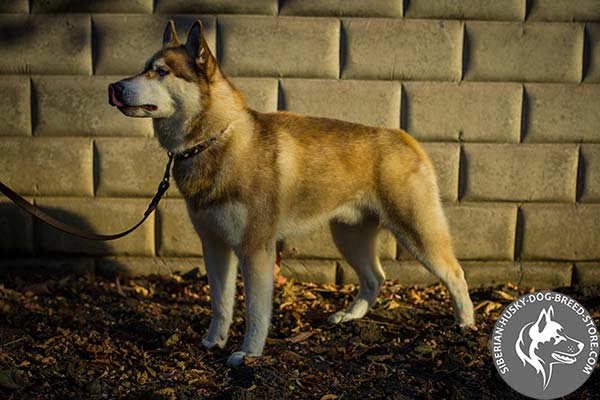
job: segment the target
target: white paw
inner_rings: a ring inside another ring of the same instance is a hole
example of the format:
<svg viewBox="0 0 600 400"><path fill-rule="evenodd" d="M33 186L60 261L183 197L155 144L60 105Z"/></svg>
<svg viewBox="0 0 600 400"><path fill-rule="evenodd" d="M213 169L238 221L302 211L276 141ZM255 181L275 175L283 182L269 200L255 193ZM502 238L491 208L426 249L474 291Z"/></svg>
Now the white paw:
<svg viewBox="0 0 600 400"><path fill-rule="evenodd" d="M231 367L236 367L241 365L244 363L244 359L247 353L242 351L238 351L231 354L227 361L227 365Z"/></svg>
<svg viewBox="0 0 600 400"><path fill-rule="evenodd" d="M458 325L463 328L464 328L468 327L473 329L473 328L475 325L474 317L472 315L470 316L463 316L462 318L458 318L457 321Z"/></svg>
<svg viewBox="0 0 600 400"><path fill-rule="evenodd" d="M225 346L227 339L216 339L206 338L202 340L202 345L208 350L210 350L216 347L223 349Z"/></svg>
<svg viewBox="0 0 600 400"><path fill-rule="evenodd" d="M335 313L328 317L328 322L331 324L337 324L351 320L357 318L351 314L344 311L339 311Z"/></svg>
<svg viewBox="0 0 600 400"><path fill-rule="evenodd" d="M455 311L454 315L455 317L456 324L457 324L461 327L470 327L474 325L475 323L473 310L462 310L460 311Z"/></svg>

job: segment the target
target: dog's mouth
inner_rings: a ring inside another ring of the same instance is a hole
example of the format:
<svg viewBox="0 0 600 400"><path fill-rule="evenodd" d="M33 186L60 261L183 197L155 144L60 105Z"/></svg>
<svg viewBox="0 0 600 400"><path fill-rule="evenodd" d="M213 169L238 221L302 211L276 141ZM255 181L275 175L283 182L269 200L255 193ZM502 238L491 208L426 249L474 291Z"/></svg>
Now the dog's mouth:
<svg viewBox="0 0 600 400"><path fill-rule="evenodd" d="M151 111L155 111L159 108L157 106L150 104L147 104L143 105L136 106L124 105L116 105L116 106L120 111L124 112L133 111L137 109L142 109L151 112Z"/></svg>
<svg viewBox="0 0 600 400"><path fill-rule="evenodd" d="M568 364L572 364L576 362L575 358L562 352L553 352L551 355L554 359L562 363Z"/></svg>

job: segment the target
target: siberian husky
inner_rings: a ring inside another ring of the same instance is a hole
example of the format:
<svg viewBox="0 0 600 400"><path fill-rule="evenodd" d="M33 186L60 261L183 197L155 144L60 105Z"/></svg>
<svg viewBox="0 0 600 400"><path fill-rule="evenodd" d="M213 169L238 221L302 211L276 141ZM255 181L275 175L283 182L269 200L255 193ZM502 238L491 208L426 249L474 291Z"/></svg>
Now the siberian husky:
<svg viewBox="0 0 600 400"><path fill-rule="evenodd" d="M208 348L225 346L232 317L237 266L241 268L246 294L247 327L241 350L230 355L228 365L243 364L244 356L261 356L271 320L274 264L276 241L293 233L307 231L328 223L334 240L341 254L357 272L360 285L357 296L349 306L328 317L332 324L363 317L375 301L385 278L377 253L376 238L380 229L387 228L430 271L444 283L452 297L456 321L462 326L474 324L473 309L463 271L454 254L447 224L440 202L435 172L429 159L416 140L401 130L366 126L337 120L304 116L287 112L261 113L248 108L242 95L222 73L205 39L201 22L194 23L184 45L178 38L171 20L165 30L162 48L147 61L142 72L109 85L109 102L127 116L151 118L160 144L169 152L180 154L210 141L210 146L198 155L174 161L173 176L186 201L191 219L202 243L211 292L212 320L203 345Z"/></svg>

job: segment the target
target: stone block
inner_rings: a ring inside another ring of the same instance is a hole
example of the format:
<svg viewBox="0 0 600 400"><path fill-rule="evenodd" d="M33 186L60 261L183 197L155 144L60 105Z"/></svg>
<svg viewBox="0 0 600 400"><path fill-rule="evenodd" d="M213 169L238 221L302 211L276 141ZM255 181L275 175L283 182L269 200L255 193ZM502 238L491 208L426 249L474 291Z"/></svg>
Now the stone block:
<svg viewBox="0 0 600 400"><path fill-rule="evenodd" d="M270 17L262 16L224 16L219 18L220 60L221 67L225 73L234 76L270 76L274 77L337 78L339 67L339 49L340 23L337 19L329 18Z"/></svg>
<svg viewBox="0 0 600 400"><path fill-rule="evenodd" d="M29 277L33 274L70 275L80 275L93 274L95 270L94 259L90 258L74 257L62 257L58 258L54 257L50 258L46 257L30 257L26 258L4 258L0 259L0 276L12 276L19 275Z"/></svg>
<svg viewBox="0 0 600 400"><path fill-rule="evenodd" d="M448 220L453 244L457 258L463 260L490 260L501 261L514 259L514 252L516 229L517 210L516 206L508 204L462 204L457 206L447 205L444 210Z"/></svg>
<svg viewBox="0 0 600 400"><path fill-rule="evenodd" d="M442 201L453 202L457 200L458 190L459 169L460 147L458 143L421 143L424 149L430 158L432 162L436 172L440 194Z"/></svg>
<svg viewBox="0 0 600 400"><path fill-rule="evenodd" d="M401 94L400 85L396 82L359 81L343 80L320 80L286 79L281 82L283 102L286 110L302 114L332 118L374 126L383 126L389 128L399 128Z"/></svg>
<svg viewBox="0 0 600 400"><path fill-rule="evenodd" d="M33 101L35 113L35 135L78 136L153 136L151 119L126 117L114 107L108 105L108 84L118 80L118 77L100 76L85 77L65 76L39 76L33 78Z"/></svg>
<svg viewBox="0 0 600 400"><path fill-rule="evenodd" d="M7 198L0 194L0 253L4 257L9 254L32 254L34 250L33 233L33 225L32 216L13 203ZM25 198L30 202L32 202L32 198Z"/></svg>
<svg viewBox="0 0 600 400"><path fill-rule="evenodd" d="M0 3L0 13L29 13L29 0L5 0Z"/></svg>
<svg viewBox="0 0 600 400"><path fill-rule="evenodd" d="M592 141L596 142L600 140L600 133L598 129L600 122L600 114L598 110L600 106L600 84L585 84L581 85L569 84L527 84L525 86L528 108L527 119L525 123L526 128L523 140L527 142L571 142Z"/></svg>
<svg viewBox="0 0 600 400"><path fill-rule="evenodd" d="M230 78L235 87L243 93L249 108L262 112L273 112L278 110L278 82L276 79L264 78L249 78L240 77L236 78Z"/></svg>
<svg viewBox="0 0 600 400"><path fill-rule="evenodd" d="M520 265L514 262L475 261L466 261L461 263L469 288L494 286L507 283L511 283L517 285L521 282L522 272Z"/></svg>
<svg viewBox="0 0 600 400"><path fill-rule="evenodd" d="M31 0L31 12L34 13L144 13L151 14L153 11L153 0L80 0L75 1L69 0Z"/></svg>
<svg viewBox="0 0 600 400"><path fill-rule="evenodd" d="M255 14L263 14L276 15L278 11L278 0L205 0L201 1L193 0L155 0L155 12L161 14Z"/></svg>
<svg viewBox="0 0 600 400"><path fill-rule="evenodd" d="M470 261L468 262L463 262L462 265L469 288L497 286L502 284L511 283L518 286L539 289L552 289L558 287L569 286L571 281L572 265L567 263L529 262L530 263L508 262L492 262Z"/></svg>
<svg viewBox="0 0 600 400"><path fill-rule="evenodd" d="M548 201L569 202L575 200L578 163L578 144L535 144L464 144L464 150L467 175L463 199L470 201Z"/></svg>
<svg viewBox="0 0 600 400"><path fill-rule="evenodd" d="M101 138L94 141L95 153L96 196L114 196L119 197L138 196L152 197L156 192L158 185L162 179L168 158L166 151L161 148L157 140L153 138ZM173 178L168 192L169 196L180 196Z"/></svg>
<svg viewBox="0 0 600 400"><path fill-rule="evenodd" d="M95 73L102 75L116 74L121 75L132 75L142 71L145 63L152 55L161 49L163 34L169 17L154 15L104 15L93 15L93 23L96 41L94 59ZM190 16L170 16L175 23L178 35L182 41L186 40L188 30L199 17L188 15ZM214 55L217 56L216 49L215 18L211 17L201 18L208 43Z"/></svg>
<svg viewBox="0 0 600 400"><path fill-rule="evenodd" d="M403 0L371 0L367 1L361 0L331 0L327 1L315 0L282 0L280 7L280 14L285 15L333 16L379 17L402 17Z"/></svg>
<svg viewBox="0 0 600 400"><path fill-rule="evenodd" d="M283 241L283 258L320 258L333 259L342 258L334 243L328 227L324 227L313 232L303 235L294 236L287 238ZM378 240L378 245L379 257L382 259L394 259L396 254L396 248L395 239L389 231L385 230L380 233Z"/></svg>
<svg viewBox="0 0 600 400"><path fill-rule="evenodd" d="M597 233L600 225L600 204L523 204L522 209L524 218L523 233L522 256L523 260L587 260L600 259L600 237Z"/></svg>
<svg viewBox="0 0 600 400"><path fill-rule="evenodd" d="M92 71L91 36L91 25L89 16L81 15L38 15L13 14L9 15L0 15L0 29L3 33L0 39L0 74L78 74L89 75Z"/></svg>
<svg viewBox="0 0 600 400"><path fill-rule="evenodd" d="M535 23L468 21L466 25L465 38L467 45L466 51L467 59L464 80L480 81L579 82L581 78L583 53L583 25L562 23Z"/></svg>
<svg viewBox="0 0 600 400"><path fill-rule="evenodd" d="M574 269L573 280L573 284L576 285L585 286L600 285L600 261L593 262L586 262L576 263Z"/></svg>
<svg viewBox="0 0 600 400"><path fill-rule="evenodd" d="M520 284L521 287L526 287L535 288L536 290L547 289L553 289L559 287L571 286L573 271L573 265L569 263L529 262L525 262L522 267L523 274Z"/></svg>
<svg viewBox="0 0 600 400"><path fill-rule="evenodd" d="M383 260L382 265L387 280L394 281L404 285L427 286L438 282L435 276L428 271L419 263L415 261L407 261ZM358 284L359 282L357 274L344 260L339 263L338 279L337 283L342 285L347 284Z"/></svg>
<svg viewBox="0 0 600 400"><path fill-rule="evenodd" d="M88 196L93 195L92 154L92 144L89 139L77 138L57 138L53 139L33 137L0 137L0 169L3 182L21 195Z"/></svg>
<svg viewBox="0 0 600 400"><path fill-rule="evenodd" d="M585 28L586 32L586 38L588 46L586 50L588 56L586 65L584 65L584 81L587 83L600 83L600 23L588 23Z"/></svg>
<svg viewBox="0 0 600 400"><path fill-rule="evenodd" d="M206 272L203 258L178 258L144 257L108 257L102 258L96 260L96 272L101 275L112 276L124 274L131 276L137 276L158 275L167 276L189 272L198 268L201 276L206 274Z"/></svg>
<svg viewBox="0 0 600 400"><path fill-rule="evenodd" d="M158 255L163 256L202 256L202 244L199 237L194 228L190 219L184 199L164 199L159 206L157 217L157 243Z"/></svg>
<svg viewBox="0 0 600 400"><path fill-rule="evenodd" d="M103 234L114 234L128 229L139 221L147 207L149 199L91 198L36 198L36 204L50 215L60 220L83 229ZM55 255L64 254L101 256L102 255L122 255L153 256L155 252L154 240L155 224L153 214L137 230L125 237L117 240L106 242L98 242L81 239L59 231L39 221L34 221L34 235L36 242L36 248L43 254L51 254Z"/></svg>
<svg viewBox="0 0 600 400"><path fill-rule="evenodd" d="M342 77L346 79L416 80L441 80L458 81L461 77L462 53L462 23L458 21L435 21L395 19L343 19L343 32L345 44Z"/></svg>
<svg viewBox="0 0 600 400"><path fill-rule="evenodd" d="M530 9L526 18L530 21L563 21L567 22L574 21L596 21L600 20L600 7L597 0L532 0Z"/></svg>
<svg viewBox="0 0 600 400"><path fill-rule="evenodd" d="M31 128L30 81L28 77L22 76L6 76L0 78L0 136L7 135L31 135Z"/></svg>
<svg viewBox="0 0 600 400"><path fill-rule="evenodd" d="M300 260L290 259L292 260L283 259L280 266L280 271L283 276L289 279L293 279L299 282L330 283L336 283L336 262L333 260L314 260L304 259Z"/></svg>
<svg viewBox="0 0 600 400"><path fill-rule="evenodd" d="M520 21L524 20L525 14L525 0L505 0L501 1L493 0L410 0L408 4L405 14L407 18L438 19L463 19L486 20L515 21Z"/></svg>
<svg viewBox="0 0 600 400"><path fill-rule="evenodd" d="M403 84L405 96L405 128L416 137L422 140L432 140L488 142L519 142L521 128L522 88L520 84L512 83L462 83L408 82Z"/></svg>
<svg viewBox="0 0 600 400"><path fill-rule="evenodd" d="M449 225L452 242L456 257L463 261L476 260L480 263L489 260L496 261L513 260L516 234L517 212L516 206L508 204L480 203L463 203L458 205L446 203L443 208ZM416 261L412 254L399 242L397 250L397 259L404 261Z"/></svg>
<svg viewBox="0 0 600 400"><path fill-rule="evenodd" d="M583 164L582 168L583 172L583 186L580 198L580 201L585 202L600 202L600 144L585 144L581 146L581 161Z"/></svg>

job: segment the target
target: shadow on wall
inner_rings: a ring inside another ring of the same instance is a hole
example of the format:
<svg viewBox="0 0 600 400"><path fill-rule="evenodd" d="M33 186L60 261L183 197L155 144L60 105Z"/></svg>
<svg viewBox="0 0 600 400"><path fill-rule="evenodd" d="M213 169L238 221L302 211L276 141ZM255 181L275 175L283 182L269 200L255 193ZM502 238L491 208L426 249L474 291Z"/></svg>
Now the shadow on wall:
<svg viewBox="0 0 600 400"><path fill-rule="evenodd" d="M38 0L36 1L31 1L31 10L36 12L49 13L55 12L59 13L67 11L73 13L88 13L92 11L99 12L110 12L115 9L115 0Z"/></svg>
<svg viewBox="0 0 600 400"><path fill-rule="evenodd" d="M105 242L94 241L78 238L53 228L34 218L10 202L2 201L0 205L0 257L0 277L4 275L25 274L50 274L54 275L75 274L82 274L95 272L95 262L93 257L105 256L111 253L111 247ZM92 231L93 229L85 218L64 209L49 207L42 207L48 214L60 220L85 230ZM115 260L110 260L111 273L117 274L123 272L127 272L127 267Z"/></svg>
<svg viewBox="0 0 600 400"><path fill-rule="evenodd" d="M25 24L20 20L18 20L12 19L2 19L0 22L0 46L9 46L17 43L27 36L34 35L37 33L37 25L32 22L29 18L24 18Z"/></svg>

